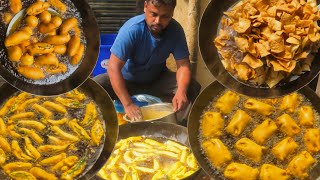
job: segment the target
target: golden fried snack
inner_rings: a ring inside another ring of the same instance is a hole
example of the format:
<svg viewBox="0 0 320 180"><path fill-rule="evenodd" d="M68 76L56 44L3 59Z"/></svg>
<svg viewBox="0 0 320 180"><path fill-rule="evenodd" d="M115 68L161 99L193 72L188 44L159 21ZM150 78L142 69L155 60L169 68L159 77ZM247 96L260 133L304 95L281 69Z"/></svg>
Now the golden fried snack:
<svg viewBox="0 0 320 180"><path fill-rule="evenodd" d="M232 180L256 180L259 175L259 170L255 168L253 168L245 164L236 163L232 163L228 165L224 171L224 176L229 179Z"/></svg>
<svg viewBox="0 0 320 180"><path fill-rule="evenodd" d="M73 142L75 142L79 141L79 138L78 137L64 131L57 126L52 126L51 129L55 134L66 140Z"/></svg>
<svg viewBox="0 0 320 180"><path fill-rule="evenodd" d="M32 130L25 128L19 128L19 131L27 135L31 138L36 142L39 144L42 144L44 141L44 139L40 136L33 130Z"/></svg>
<svg viewBox="0 0 320 180"><path fill-rule="evenodd" d="M6 161L6 157L7 159L6 154L0 147L0 165L2 166Z"/></svg>
<svg viewBox="0 0 320 180"><path fill-rule="evenodd" d="M104 134L104 130L102 124L100 120L96 120L93 125L91 131L91 141L92 141L94 145L98 146L99 145Z"/></svg>
<svg viewBox="0 0 320 180"><path fill-rule="evenodd" d="M278 143L272 148L272 152L275 157L283 161L288 155L292 153L298 148L298 144L290 137L287 137Z"/></svg>
<svg viewBox="0 0 320 180"><path fill-rule="evenodd" d="M31 174L35 177L39 179L57 180L58 178L53 174L49 173L46 171L38 167L34 167L29 170Z"/></svg>
<svg viewBox="0 0 320 180"><path fill-rule="evenodd" d="M92 102L91 102L86 105L86 109L85 114L83 119L80 123L81 125L85 127L91 125L93 123L97 116L97 112L95 104Z"/></svg>
<svg viewBox="0 0 320 180"><path fill-rule="evenodd" d="M43 104L44 107L48 108L48 109L59 113L66 114L67 112L66 108L63 106L59 104L49 101L45 101Z"/></svg>
<svg viewBox="0 0 320 180"><path fill-rule="evenodd" d="M80 101L76 99L72 99L66 98L58 97L54 99L56 100L55 101L69 108L82 108L83 106L80 102Z"/></svg>
<svg viewBox="0 0 320 180"><path fill-rule="evenodd" d="M0 110L0 116L2 116L6 114L9 110L9 109L15 102L16 101L16 97L13 97L11 98L5 102L5 103Z"/></svg>
<svg viewBox="0 0 320 180"><path fill-rule="evenodd" d="M68 48L64 45L55 45L54 47L54 51L52 52L59 54L65 54L67 49Z"/></svg>
<svg viewBox="0 0 320 180"><path fill-rule="evenodd" d="M11 152L11 147L9 143L6 138L5 138L1 136L0 137L0 148L4 150L6 152Z"/></svg>
<svg viewBox="0 0 320 180"><path fill-rule="evenodd" d="M307 129L304 135L304 141L307 151L311 153L315 153L320 151L320 129Z"/></svg>
<svg viewBox="0 0 320 180"><path fill-rule="evenodd" d="M203 115L202 119L201 128L203 137L207 138L208 137L218 137L222 135L222 131L224 127L224 120L219 112L207 112Z"/></svg>
<svg viewBox="0 0 320 180"><path fill-rule="evenodd" d="M201 144L208 158L213 165L219 169L228 164L232 160L232 156L230 152L220 139L213 138L213 139L206 140Z"/></svg>
<svg viewBox="0 0 320 180"><path fill-rule="evenodd" d="M36 98L29 99L25 101L18 107L17 108L17 112L20 113L23 111L25 111L26 108L30 105L38 102L39 100L40 99L36 97Z"/></svg>
<svg viewBox="0 0 320 180"><path fill-rule="evenodd" d="M13 16L14 15L9 12L4 12L2 15L2 20L5 24L9 24L13 17Z"/></svg>
<svg viewBox="0 0 320 180"><path fill-rule="evenodd" d="M74 18L65 19L67 20L63 21L60 27L60 34L68 34L68 32L72 29L77 26L78 22L78 20L77 19L73 17Z"/></svg>
<svg viewBox="0 0 320 180"><path fill-rule="evenodd" d="M37 180L36 177L35 177L30 173L26 171L15 171L9 174L9 175L12 179L19 180Z"/></svg>
<svg viewBox="0 0 320 180"><path fill-rule="evenodd" d="M235 105L239 100L240 99L239 95L231 91L228 91L220 97L217 101L215 105L216 109L217 108L224 114L230 113Z"/></svg>
<svg viewBox="0 0 320 180"><path fill-rule="evenodd" d="M71 63L72 65L76 65L79 64L79 63L81 60L83 56L85 48L83 43L81 43L79 48L77 52L71 59Z"/></svg>
<svg viewBox="0 0 320 180"><path fill-rule="evenodd" d="M66 158L66 153L62 153L51 157L49 157L45 159L44 159L38 163L44 166L50 166L56 164Z"/></svg>
<svg viewBox="0 0 320 180"><path fill-rule="evenodd" d="M34 120L19 120L17 123L18 125L25 126L36 129L36 130L41 131L45 129L46 127L45 125L38 121Z"/></svg>
<svg viewBox="0 0 320 180"><path fill-rule="evenodd" d="M70 57L74 56L77 52L80 46L80 37L75 35L73 36L72 37L68 43L68 46L67 53Z"/></svg>
<svg viewBox="0 0 320 180"><path fill-rule="evenodd" d="M34 43L27 47L28 51L30 55L37 55L51 53L54 51L54 46L48 43L40 42L38 43Z"/></svg>
<svg viewBox="0 0 320 180"><path fill-rule="evenodd" d="M291 116L287 114L284 114L282 115L276 119L276 123L280 130L281 131L287 135L291 137L297 134L301 131L300 127L296 124L295 120L291 118Z"/></svg>
<svg viewBox="0 0 320 180"><path fill-rule="evenodd" d="M24 153L20 147L18 143L18 141L14 140L12 142L12 154L18 159L23 161L27 161L32 160L32 158Z"/></svg>
<svg viewBox="0 0 320 180"><path fill-rule="evenodd" d="M7 48L8 52L8 57L10 61L16 62L20 61L22 55L22 51L20 47L18 46L12 46Z"/></svg>
<svg viewBox="0 0 320 180"><path fill-rule="evenodd" d="M72 179L80 174L84 169L86 165L86 163L87 157L85 156L83 157L73 166L67 171L65 172L61 175L61 179Z"/></svg>
<svg viewBox="0 0 320 180"><path fill-rule="evenodd" d="M60 26L62 23L62 19L58 16L53 16L51 19L51 23L55 25L56 28L60 27Z"/></svg>
<svg viewBox="0 0 320 180"><path fill-rule="evenodd" d="M266 140L270 137L276 132L277 128L276 123L270 119L267 119L260 124L253 130L252 135L253 139L259 144L264 144Z"/></svg>
<svg viewBox="0 0 320 180"><path fill-rule="evenodd" d="M284 97L283 97L280 107L280 109L287 112L287 113L291 113L295 112L295 111L299 104L301 100L300 101L301 97L297 94L299 93L293 93L288 95L287 95Z"/></svg>
<svg viewBox="0 0 320 180"><path fill-rule="evenodd" d="M31 168L32 166L32 164L31 163L21 162L11 162L13 163L8 163L5 165L3 167L4 172L8 174L13 171L20 170L27 170Z"/></svg>
<svg viewBox="0 0 320 180"><path fill-rule="evenodd" d="M59 120L55 120L47 119L48 123L49 123L56 126L62 125L68 122L69 120L67 118L63 118Z"/></svg>
<svg viewBox="0 0 320 180"><path fill-rule="evenodd" d="M49 74L65 73L66 73L68 69L67 70L67 66L63 63L59 63L57 67L51 67L53 66L47 67L45 67L46 72Z"/></svg>
<svg viewBox="0 0 320 180"><path fill-rule="evenodd" d="M23 31L31 35L33 35L33 27L29 26L24 26L20 28L20 31Z"/></svg>
<svg viewBox="0 0 320 180"><path fill-rule="evenodd" d="M245 108L256 112L261 114L265 116L268 116L272 114L275 110L276 109L272 106L268 104L258 100L251 98L249 98L249 99L245 101L244 106Z"/></svg>
<svg viewBox="0 0 320 180"><path fill-rule="evenodd" d="M262 146L259 145L247 138L242 138L236 142L235 147L242 156L244 156L249 159L255 162L260 162L263 154L263 151L267 149L266 147Z"/></svg>
<svg viewBox="0 0 320 180"><path fill-rule="evenodd" d="M42 23L46 24L50 23L52 15L51 14L49 11L43 11L39 16L39 18Z"/></svg>
<svg viewBox="0 0 320 180"><path fill-rule="evenodd" d="M70 156L66 158L54 165L51 169L53 171L66 171L64 170L63 170L66 166L69 170L69 167L73 166L79 159L77 156Z"/></svg>
<svg viewBox="0 0 320 180"><path fill-rule="evenodd" d="M26 26L27 25L31 27L35 27L38 26L38 22L39 24L38 19L36 16L27 16L25 19Z"/></svg>
<svg viewBox="0 0 320 180"><path fill-rule="evenodd" d="M33 109L40 113L46 118L51 118L53 114L53 113L44 107L38 104L33 104L32 107Z"/></svg>
<svg viewBox="0 0 320 180"><path fill-rule="evenodd" d="M25 149L27 154L31 157L35 158L36 160L40 158L41 156L41 155L37 149L33 146L31 140L27 137L23 137L25 141Z"/></svg>
<svg viewBox="0 0 320 180"><path fill-rule="evenodd" d="M34 56L32 56L28 53L24 53L26 54L22 55L20 60L21 64L21 65L28 66L32 65L34 62Z"/></svg>
<svg viewBox="0 0 320 180"><path fill-rule="evenodd" d="M280 168L271 164L263 164L260 171L260 180L289 180L291 177L286 170Z"/></svg>
<svg viewBox="0 0 320 180"><path fill-rule="evenodd" d="M17 71L22 75L27 78L31 79L36 80L44 79L45 77L45 75L41 68L35 67L21 66L17 68Z"/></svg>
<svg viewBox="0 0 320 180"><path fill-rule="evenodd" d="M238 109L236 112L233 116L230 122L226 128L226 131L230 134L234 136L239 136L244 130L247 125L251 120L252 119L245 111Z"/></svg>
<svg viewBox="0 0 320 180"><path fill-rule="evenodd" d="M5 136L6 134L6 125L3 119L0 117L0 135Z"/></svg>
<svg viewBox="0 0 320 180"><path fill-rule="evenodd" d="M66 12L67 8L65 4L59 0L48 0L48 3L52 4L50 5L52 6L61 12L64 13Z"/></svg>
<svg viewBox="0 0 320 180"><path fill-rule="evenodd" d="M71 144L67 144L65 145L42 145L37 148L37 150L41 153L57 153L65 151L69 146Z"/></svg>
<svg viewBox="0 0 320 180"><path fill-rule="evenodd" d="M26 13L29 15L34 15L34 16L39 14L42 13L42 12L47 10L50 6L50 4L46 2L38 1L32 4L26 9Z"/></svg>
<svg viewBox="0 0 320 180"><path fill-rule="evenodd" d="M84 128L79 125L77 120L75 119L74 119L70 121L69 120L68 124L72 131L76 133L81 139L89 141L91 139L90 137Z"/></svg>
<svg viewBox="0 0 320 180"><path fill-rule="evenodd" d="M66 35L51 35L47 36L43 39L43 43L44 42L54 45L63 45L69 42L70 38L70 35L68 34L64 34Z"/></svg>
<svg viewBox="0 0 320 180"><path fill-rule="evenodd" d="M39 32L43 34L48 34L53 32L57 32L55 30L58 28L52 23L41 23L38 28Z"/></svg>
<svg viewBox="0 0 320 180"><path fill-rule="evenodd" d="M15 14L17 13L22 9L22 5L21 0L9 0L9 7L11 12Z"/></svg>
<svg viewBox="0 0 320 180"><path fill-rule="evenodd" d="M23 42L24 41L29 40L31 38L31 34L28 33L24 31L17 31L7 36L5 40L5 46L8 47L17 45Z"/></svg>
<svg viewBox="0 0 320 180"><path fill-rule="evenodd" d="M314 121L315 117L312 106L301 106L299 109L299 117L300 125L312 127L314 125Z"/></svg>
<svg viewBox="0 0 320 180"><path fill-rule="evenodd" d="M52 66L57 67L59 63L59 61L57 57L53 53L49 53L47 54L41 55L37 57L34 64L39 67L48 66Z"/></svg>
<svg viewBox="0 0 320 180"><path fill-rule="evenodd" d="M317 161L306 151L304 151L294 157L293 160L291 160L287 168L292 175L298 178L302 178L301 179L308 177L308 172L307 174L308 169Z"/></svg>
<svg viewBox="0 0 320 180"><path fill-rule="evenodd" d="M29 118L34 118L35 116L34 112L25 112L21 113L18 113L11 116L9 118L10 121L7 122L11 122L11 121L13 122L17 120Z"/></svg>

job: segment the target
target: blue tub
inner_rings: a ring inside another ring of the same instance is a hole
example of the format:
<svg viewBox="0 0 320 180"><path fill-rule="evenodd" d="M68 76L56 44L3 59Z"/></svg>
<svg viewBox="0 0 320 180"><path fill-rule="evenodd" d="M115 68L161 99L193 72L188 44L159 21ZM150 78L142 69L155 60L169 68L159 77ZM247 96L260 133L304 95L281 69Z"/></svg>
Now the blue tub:
<svg viewBox="0 0 320 180"><path fill-rule="evenodd" d="M111 47L113 44L117 35L118 34L101 34L100 37L100 50L98 58L97 63L93 71L93 76L96 76L100 74L106 73L107 64L109 60L111 52L110 51Z"/></svg>

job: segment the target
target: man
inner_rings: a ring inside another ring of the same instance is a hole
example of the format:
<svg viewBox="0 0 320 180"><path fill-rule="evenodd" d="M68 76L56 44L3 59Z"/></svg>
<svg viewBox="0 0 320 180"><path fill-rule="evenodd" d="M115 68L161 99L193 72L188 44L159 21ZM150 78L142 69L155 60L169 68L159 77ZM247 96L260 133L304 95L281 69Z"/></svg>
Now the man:
<svg viewBox="0 0 320 180"><path fill-rule="evenodd" d="M176 4L176 0L146 0L144 3L144 14L132 18L125 23L121 28L111 49L111 54L107 70L108 75L104 74L96 77L95 80L107 90L113 99L117 96L124 107L125 112L130 119L137 120L141 118L141 109L132 102L131 95L144 93L160 97L166 99L169 97L173 104L174 111L179 111L185 109L189 104L189 100L194 101L200 90L200 85L191 79L191 73L188 49L184 32L180 24L172 18ZM166 65L166 61L171 52L176 60L177 69L176 73L168 71ZM108 78L109 78L112 86L110 86Z"/></svg>

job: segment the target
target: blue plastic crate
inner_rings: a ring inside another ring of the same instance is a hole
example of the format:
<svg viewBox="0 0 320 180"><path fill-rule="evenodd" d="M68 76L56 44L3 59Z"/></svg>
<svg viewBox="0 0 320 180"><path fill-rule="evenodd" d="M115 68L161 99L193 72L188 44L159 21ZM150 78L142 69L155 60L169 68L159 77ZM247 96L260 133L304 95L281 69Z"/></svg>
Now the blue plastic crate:
<svg viewBox="0 0 320 180"><path fill-rule="evenodd" d="M111 48L114 42L117 35L118 34L101 34L100 37L100 50L98 58L97 63L93 71L93 76L96 76L100 74L106 73L107 69L107 64L109 60L111 52L110 51Z"/></svg>

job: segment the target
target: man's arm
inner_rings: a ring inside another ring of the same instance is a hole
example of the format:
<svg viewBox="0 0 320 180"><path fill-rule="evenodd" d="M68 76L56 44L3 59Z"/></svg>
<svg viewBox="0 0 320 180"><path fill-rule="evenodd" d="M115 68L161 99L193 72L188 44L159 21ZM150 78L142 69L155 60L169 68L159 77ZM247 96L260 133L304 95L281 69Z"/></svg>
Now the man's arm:
<svg viewBox="0 0 320 180"><path fill-rule="evenodd" d="M191 70L189 58L185 58L185 59L178 60L176 61L177 67L176 78L178 87L175 95L172 101L174 109L174 111L178 111L182 109L187 105L188 101L187 96L187 92L191 77Z"/></svg>
<svg viewBox="0 0 320 180"><path fill-rule="evenodd" d="M142 118L141 112L138 106L137 106L133 103L125 84L125 81L121 72L122 67L124 66L125 62L121 60L113 54L111 54L110 59L108 63L108 74L110 78L111 84L116 94L120 100L123 106L124 106L125 112L129 117L130 119L137 120Z"/></svg>

